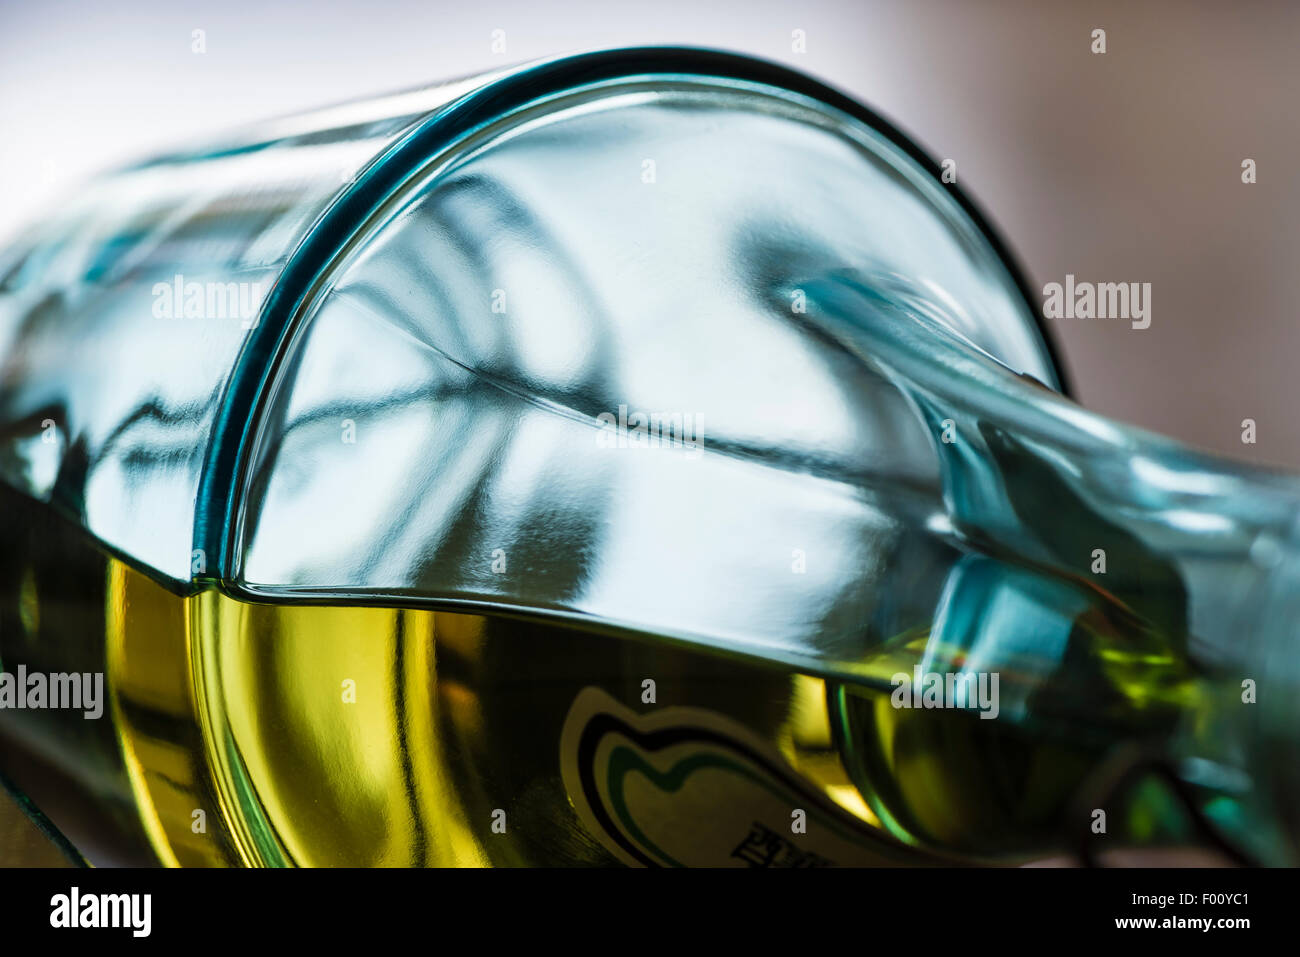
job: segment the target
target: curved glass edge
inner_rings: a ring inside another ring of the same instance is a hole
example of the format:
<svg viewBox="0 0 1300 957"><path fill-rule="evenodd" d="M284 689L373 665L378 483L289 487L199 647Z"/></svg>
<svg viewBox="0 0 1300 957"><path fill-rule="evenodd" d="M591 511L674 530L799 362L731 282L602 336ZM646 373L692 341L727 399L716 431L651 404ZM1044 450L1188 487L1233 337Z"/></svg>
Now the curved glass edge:
<svg viewBox="0 0 1300 957"><path fill-rule="evenodd" d="M0 480L74 522L101 551L127 562L174 592L193 591L210 570L194 542L197 497L216 413L245 339L259 321L264 294L331 202L400 132L468 87L468 80L256 125L202 149L174 153L108 172L28 224L0 254Z"/></svg>
<svg viewBox="0 0 1300 957"><path fill-rule="evenodd" d="M173 591L189 592L231 575L230 529L251 422L301 296L367 215L437 150L524 103L613 78L677 76L743 80L800 93L852 116L893 144L933 180L983 236L1021 293L1057 379L1047 385L1065 389L1060 363L1018 268L997 233L960 188L942 183L936 163L888 121L858 102L791 68L717 50L653 47L582 53L254 125L204 146L131 165L107 176L0 253L0 335L6 342L34 327L43 330L22 349L41 360L7 384L16 402L6 415L0 389L0 479L73 519L108 553L126 560ZM216 285L234 281L271 290L255 307L249 331L219 326L162 330L149 314L150 293L164 266ZM124 509L120 489L131 481L130 458L156 462L158 490ZM62 441L47 442L48 423L48 408L70 410L72 433ZM234 258L224 266L199 227L204 222L221 224L219 242ZM88 456L102 479L93 489L85 467L67 468L72 452ZM50 386L50 361L64 369L80 355L85 361ZM111 402L102 371L112 365ZM124 404L123 388L142 394ZM88 235L87 209L97 217Z"/></svg>
<svg viewBox="0 0 1300 957"><path fill-rule="evenodd" d="M855 99L803 73L769 61L719 50L683 47L633 47L562 56L525 65L476 87L414 125L374 160L332 204L301 243L268 296L257 327L245 342L218 412L199 490L194 545L215 558L215 573L205 578L233 595L257 601L257 594L239 585L237 568L240 501L261 408L294 334L304 304L354 234L382 204L425 166L430 157L498 120L503 115L543 98L610 80L675 76L751 82L807 96L864 124L900 150L948 195L987 243L1019 293L1055 379L1043 385L1067 395L1069 387L1054 340L1038 312L1030 287L1003 240L974 202L955 184L943 184L941 167L894 124Z"/></svg>
<svg viewBox="0 0 1300 957"><path fill-rule="evenodd" d="M7 796L32 825L41 838L47 841L68 864L77 868L88 868L90 865L80 852L34 802L7 777L4 773L0 770L0 800Z"/></svg>

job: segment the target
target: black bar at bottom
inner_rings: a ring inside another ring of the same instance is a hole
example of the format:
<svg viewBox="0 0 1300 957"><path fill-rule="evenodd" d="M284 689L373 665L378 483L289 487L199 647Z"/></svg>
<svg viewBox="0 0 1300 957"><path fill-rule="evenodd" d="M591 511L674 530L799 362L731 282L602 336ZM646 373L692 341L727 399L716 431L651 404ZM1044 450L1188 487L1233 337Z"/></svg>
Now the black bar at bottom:
<svg viewBox="0 0 1300 957"><path fill-rule="evenodd" d="M1194 936L1230 946L1244 934L1285 932L1297 920L1296 870L1210 869L1016 869L1000 870L899 869L895 870L804 870L773 874L700 871L680 874L628 871L321 871L0 870L0 931L12 953L23 953L23 944L48 937L93 945L100 939L132 944L154 941L213 945L278 942L335 949L353 939L372 948L398 946L402 940L496 946L508 935L542 942L568 936L587 949L608 949L633 944L675 946L692 927L734 950L743 939L793 931L814 946L841 934L869 948L888 938L894 945L923 946L977 934L989 944L1071 942L1102 937L1181 941ZM91 921L118 927L80 927ZM774 938L764 942L765 950L779 946Z"/></svg>

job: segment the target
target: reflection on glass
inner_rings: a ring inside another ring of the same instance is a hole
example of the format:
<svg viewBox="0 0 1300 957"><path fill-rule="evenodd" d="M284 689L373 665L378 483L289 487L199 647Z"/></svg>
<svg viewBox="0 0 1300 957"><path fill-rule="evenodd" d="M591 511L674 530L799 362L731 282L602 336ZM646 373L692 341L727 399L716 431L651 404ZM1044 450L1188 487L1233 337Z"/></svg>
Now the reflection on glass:
<svg viewBox="0 0 1300 957"><path fill-rule="evenodd" d="M1096 807L1108 808L1114 848L1207 845L1226 855L1281 862L1294 858L1294 783L1276 766L1296 745L1289 606L1296 566L1294 478L1234 466L1085 413L1059 395L1053 364L1015 279L981 225L888 131L794 75L717 55L647 51L586 57L251 132L237 141L120 173L0 266L0 461L13 549L4 565L3 662L101 661L113 687L113 743L56 744L31 716L9 729L32 753L98 754L100 790L124 818L122 845L179 864L724 864L762 866L959 861L1017 863L1078 851ZM185 314L189 281L234 289L235 315ZM971 694L928 706L928 675ZM1119 760L1129 760L1131 786L1105 788ZM807 830L791 832L791 807L807 813ZM1243 702L1244 681L1257 684L1260 707ZM60 617L81 608L76 641Z"/></svg>

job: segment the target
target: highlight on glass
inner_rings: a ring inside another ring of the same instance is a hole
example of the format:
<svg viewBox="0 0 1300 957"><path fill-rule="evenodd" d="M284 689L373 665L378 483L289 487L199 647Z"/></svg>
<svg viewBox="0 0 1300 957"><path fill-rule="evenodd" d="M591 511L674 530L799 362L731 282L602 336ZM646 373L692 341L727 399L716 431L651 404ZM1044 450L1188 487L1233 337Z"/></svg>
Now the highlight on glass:
<svg viewBox="0 0 1300 957"><path fill-rule="evenodd" d="M27 230L0 258L0 775L63 852L90 863L282 866L480 865L793 866L1165 861L1295 864L1300 856L1300 484L1295 476L1220 459L1090 413L1069 399L1032 295L1002 241L944 171L873 111L805 75L739 54L644 47L564 57L262 124L104 176Z"/></svg>

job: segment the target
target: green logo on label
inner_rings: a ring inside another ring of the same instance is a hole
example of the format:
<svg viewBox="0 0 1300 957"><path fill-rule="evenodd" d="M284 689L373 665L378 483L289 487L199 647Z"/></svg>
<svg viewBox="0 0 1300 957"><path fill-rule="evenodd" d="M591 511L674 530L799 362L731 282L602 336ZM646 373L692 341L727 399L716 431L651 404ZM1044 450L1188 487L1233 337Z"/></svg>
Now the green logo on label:
<svg viewBox="0 0 1300 957"><path fill-rule="evenodd" d="M715 712L692 708L665 708L640 716L595 687L581 692L569 713L562 736L561 763L564 782L577 813L590 832L626 864L650 866L813 867L901 862L906 852L839 807L791 766L772 748L741 725Z"/></svg>

